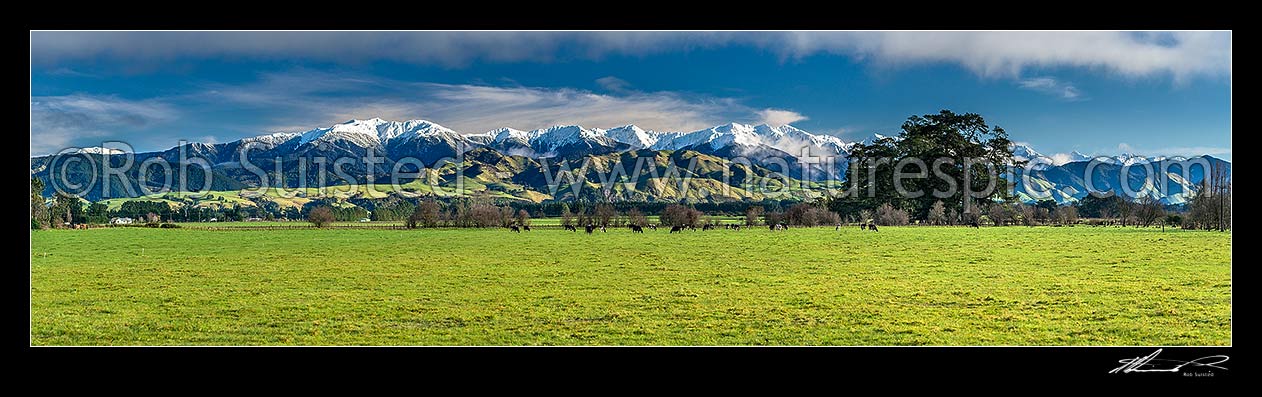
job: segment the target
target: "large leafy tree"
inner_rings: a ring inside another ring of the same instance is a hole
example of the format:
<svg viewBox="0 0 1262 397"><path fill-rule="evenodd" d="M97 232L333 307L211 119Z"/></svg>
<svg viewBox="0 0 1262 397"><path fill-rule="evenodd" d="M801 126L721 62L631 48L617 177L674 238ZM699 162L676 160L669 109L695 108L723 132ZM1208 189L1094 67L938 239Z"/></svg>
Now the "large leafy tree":
<svg viewBox="0 0 1262 397"><path fill-rule="evenodd" d="M65 223L79 224L85 222L85 215L82 201L76 196L59 192L55 194L52 207L49 209L52 220L52 227L63 227Z"/></svg>
<svg viewBox="0 0 1262 397"><path fill-rule="evenodd" d="M981 115L973 113L958 114L948 110L943 110L937 114L910 117L902 126L899 136L879 139L867 144L857 144L852 148L850 170L843 185L848 194L826 200L830 209L845 215L855 214L862 210L872 210L885 203L910 211L913 217L926 220L935 202L941 200L946 210L963 213L966 191L983 192L992 182L994 187L981 199L994 198L1008 199L1004 181L998 176L1008 165L1021 165L1013 159L1011 142L1004 128L987 124ZM924 177L902 179L902 186L906 192L921 192L919 196L913 197L899 192L895 185L895 172L907 174L921 173ZM922 163L910 162L899 168L899 162L918 158ZM934 196L935 191L953 193L944 197ZM935 162L939 159L945 159L935 167Z"/></svg>

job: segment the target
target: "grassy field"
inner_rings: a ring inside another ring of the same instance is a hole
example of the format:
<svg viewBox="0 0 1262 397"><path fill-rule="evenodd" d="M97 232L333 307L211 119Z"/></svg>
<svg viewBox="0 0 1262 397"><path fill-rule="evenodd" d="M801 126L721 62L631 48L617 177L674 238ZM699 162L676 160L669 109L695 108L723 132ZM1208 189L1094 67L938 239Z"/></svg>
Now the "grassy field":
<svg viewBox="0 0 1262 397"><path fill-rule="evenodd" d="M548 229L518 235L501 230L319 230L225 231L129 228L33 232L31 244L31 343L35 345L601 345L1225 345L1231 343L1231 234L1194 231L1120 228L883 228L876 233L830 227L772 232L765 230L634 234L624 229L590 235Z"/></svg>

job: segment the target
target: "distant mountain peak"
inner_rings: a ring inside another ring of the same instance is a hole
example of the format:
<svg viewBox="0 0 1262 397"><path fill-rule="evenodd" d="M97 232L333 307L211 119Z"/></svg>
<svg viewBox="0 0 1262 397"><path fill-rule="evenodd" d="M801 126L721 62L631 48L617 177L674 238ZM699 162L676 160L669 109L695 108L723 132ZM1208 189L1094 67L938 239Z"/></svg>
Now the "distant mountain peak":
<svg viewBox="0 0 1262 397"><path fill-rule="evenodd" d="M127 152L121 150L112 148L100 147L89 147L85 148L79 148L74 151L74 153L81 154L122 154Z"/></svg>

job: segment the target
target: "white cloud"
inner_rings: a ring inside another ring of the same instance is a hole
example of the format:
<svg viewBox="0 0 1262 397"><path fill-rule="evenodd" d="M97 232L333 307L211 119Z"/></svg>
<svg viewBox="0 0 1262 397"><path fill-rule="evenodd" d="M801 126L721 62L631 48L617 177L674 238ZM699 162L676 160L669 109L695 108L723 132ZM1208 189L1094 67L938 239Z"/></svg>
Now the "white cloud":
<svg viewBox="0 0 1262 397"><path fill-rule="evenodd" d="M1178 80L1194 75L1231 75L1231 32L1177 32L1146 34L1127 32L1058 32L1012 31L1007 32L871 32L787 33L789 45L782 52L788 56L799 58L819 52L839 53L868 57L879 63L894 64L936 62L957 63L983 76L996 77L1018 77L1024 69L1046 67L1075 67L1101 69L1131 77L1165 74Z"/></svg>
<svg viewBox="0 0 1262 397"><path fill-rule="evenodd" d="M477 133L503 127L527 130L567 124L606 128L633 123L647 129L677 131L691 131L735 120L746 121L764 118L759 111L730 98L694 97L672 92L624 92L618 95L597 93L569 88L507 87L480 85L415 82L302 70L287 73L264 74L258 83L232 86L218 85L208 87L205 93L198 95L197 101L252 110L267 110L271 115L262 131L299 131L349 120L377 117L396 120L423 118L464 133Z"/></svg>
<svg viewBox="0 0 1262 397"><path fill-rule="evenodd" d="M1054 165L1063 165L1072 161L1076 160L1072 154L1066 153L1057 153L1046 156L1049 157Z"/></svg>
<svg viewBox="0 0 1262 397"><path fill-rule="evenodd" d="M809 118L795 111L768 108L758 111L759 122L773 126L778 126L785 125L800 121L806 120Z"/></svg>
<svg viewBox="0 0 1262 397"><path fill-rule="evenodd" d="M506 126L527 130L562 124L578 124L586 126L607 128L632 123L648 129L663 130L694 130L721 123L723 114L729 111L723 103L687 100L673 93L647 93L624 96L612 96L571 89L549 89L526 87L498 87L467 85L423 84L432 101L418 103L413 115L421 114L438 119L440 124L449 123L451 127L464 132L480 132Z"/></svg>
<svg viewBox="0 0 1262 397"><path fill-rule="evenodd" d="M596 81L601 87L610 92L619 93L629 91L631 87L630 83L622 79L612 76L608 76L597 79Z"/></svg>
<svg viewBox="0 0 1262 397"><path fill-rule="evenodd" d="M51 66L65 60L109 57L127 62L160 65L175 58L243 57L261 59L309 59L349 64L360 64L380 60L459 67L477 61L504 62L545 62L572 58L597 59L611 54L640 55L733 45L753 46L774 52L786 59L799 59L818 53L840 54L886 66L922 63L957 63L983 76L1018 78L1026 68L1071 67L1098 69L1130 77L1167 75L1179 80L1198 75L1231 76L1231 32L1166 32L1148 33L1100 31L1044 32L1037 31L947 32L534 32L32 32L31 37L31 63Z"/></svg>
<svg viewBox="0 0 1262 397"><path fill-rule="evenodd" d="M145 129L174 119L178 116L175 108L159 100L129 100L111 96L94 96L75 94L62 96L42 96L32 97L30 103L30 151L31 155L54 153L68 147L88 147L101 145L100 138L110 136L121 131Z"/></svg>
<svg viewBox="0 0 1262 397"><path fill-rule="evenodd" d="M1053 96L1066 101L1076 101L1085 99L1082 92L1071 83L1061 81L1051 77L1036 77L1019 80L1018 85L1022 88Z"/></svg>

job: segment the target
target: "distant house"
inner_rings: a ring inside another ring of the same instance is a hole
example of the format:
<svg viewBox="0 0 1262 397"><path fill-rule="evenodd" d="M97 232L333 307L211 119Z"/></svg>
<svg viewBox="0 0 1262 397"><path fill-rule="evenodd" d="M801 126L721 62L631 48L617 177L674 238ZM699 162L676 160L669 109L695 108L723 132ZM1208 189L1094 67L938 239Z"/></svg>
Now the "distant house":
<svg viewBox="0 0 1262 397"><path fill-rule="evenodd" d="M132 224L134 220L128 217L115 217L110 220L110 224L119 225Z"/></svg>
<svg viewBox="0 0 1262 397"><path fill-rule="evenodd" d="M248 222L255 222L262 221L263 219L256 217L246 218L247 223Z"/></svg>
<svg viewBox="0 0 1262 397"><path fill-rule="evenodd" d="M360 222L369 222L371 221L370 218L363 218L358 221Z"/></svg>
<svg viewBox="0 0 1262 397"><path fill-rule="evenodd" d="M211 218L207 221L212 222L216 222L219 220L216 218Z"/></svg>

